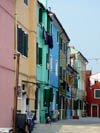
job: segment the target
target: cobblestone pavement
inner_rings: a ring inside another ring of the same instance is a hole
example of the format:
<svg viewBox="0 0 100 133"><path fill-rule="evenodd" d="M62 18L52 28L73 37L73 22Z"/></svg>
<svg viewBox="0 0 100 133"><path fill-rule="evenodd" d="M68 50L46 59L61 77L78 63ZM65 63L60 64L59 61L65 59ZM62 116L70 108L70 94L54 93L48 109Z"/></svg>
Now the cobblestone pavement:
<svg viewBox="0 0 100 133"><path fill-rule="evenodd" d="M100 118L89 118L85 117L87 118L81 118L77 120L78 119L74 120L76 119L65 120L61 120L55 123L47 124L36 124L33 132L31 133L100 133Z"/></svg>

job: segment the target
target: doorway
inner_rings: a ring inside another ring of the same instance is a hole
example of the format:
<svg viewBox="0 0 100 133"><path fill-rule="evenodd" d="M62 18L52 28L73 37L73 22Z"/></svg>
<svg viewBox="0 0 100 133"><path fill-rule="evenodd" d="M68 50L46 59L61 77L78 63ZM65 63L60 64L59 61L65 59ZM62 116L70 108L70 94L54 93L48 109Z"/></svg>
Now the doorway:
<svg viewBox="0 0 100 133"><path fill-rule="evenodd" d="M92 113L91 111L92 115L91 113L92 117L98 117L98 105L92 105Z"/></svg>

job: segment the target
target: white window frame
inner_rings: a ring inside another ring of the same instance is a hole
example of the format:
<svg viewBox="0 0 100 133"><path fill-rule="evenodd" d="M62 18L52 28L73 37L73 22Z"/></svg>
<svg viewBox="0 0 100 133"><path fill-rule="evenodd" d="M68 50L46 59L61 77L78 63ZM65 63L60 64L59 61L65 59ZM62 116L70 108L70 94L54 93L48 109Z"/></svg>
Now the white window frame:
<svg viewBox="0 0 100 133"><path fill-rule="evenodd" d="M99 90L100 92L100 89L95 89L94 92L94 98L96 99L100 99L100 97L96 97L96 90Z"/></svg>

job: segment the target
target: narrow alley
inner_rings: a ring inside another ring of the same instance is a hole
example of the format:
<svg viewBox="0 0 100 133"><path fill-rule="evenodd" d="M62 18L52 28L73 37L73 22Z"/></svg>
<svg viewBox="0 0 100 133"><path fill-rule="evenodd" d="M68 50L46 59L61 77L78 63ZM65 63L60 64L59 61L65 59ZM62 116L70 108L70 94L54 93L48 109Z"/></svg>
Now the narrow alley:
<svg viewBox="0 0 100 133"><path fill-rule="evenodd" d="M75 119L71 119L59 121L55 123L47 124L39 124L35 125L35 127L33 133L100 133L100 118L96 118L84 117L86 118Z"/></svg>

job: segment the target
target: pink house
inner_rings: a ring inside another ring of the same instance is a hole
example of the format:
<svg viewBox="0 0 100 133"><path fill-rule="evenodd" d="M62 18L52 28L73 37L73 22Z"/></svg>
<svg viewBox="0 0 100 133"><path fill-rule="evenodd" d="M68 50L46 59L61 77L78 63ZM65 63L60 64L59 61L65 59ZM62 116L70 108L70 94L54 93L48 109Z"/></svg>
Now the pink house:
<svg viewBox="0 0 100 133"><path fill-rule="evenodd" d="M14 8L15 0L0 0L0 128L12 128L13 124L13 108L14 90L14 57L13 59L14 51Z"/></svg>

